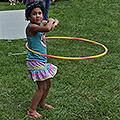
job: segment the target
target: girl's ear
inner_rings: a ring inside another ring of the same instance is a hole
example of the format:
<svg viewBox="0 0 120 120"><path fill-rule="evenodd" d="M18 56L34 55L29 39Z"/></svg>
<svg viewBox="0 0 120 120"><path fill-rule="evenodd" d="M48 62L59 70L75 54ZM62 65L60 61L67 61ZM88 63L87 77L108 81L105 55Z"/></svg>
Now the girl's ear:
<svg viewBox="0 0 120 120"><path fill-rule="evenodd" d="M27 15L27 19L30 20L30 16Z"/></svg>

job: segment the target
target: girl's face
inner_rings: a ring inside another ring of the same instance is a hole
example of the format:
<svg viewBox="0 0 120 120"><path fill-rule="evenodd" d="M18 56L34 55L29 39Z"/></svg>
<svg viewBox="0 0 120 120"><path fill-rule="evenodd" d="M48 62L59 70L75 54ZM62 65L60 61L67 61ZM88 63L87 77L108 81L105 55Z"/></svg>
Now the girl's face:
<svg viewBox="0 0 120 120"><path fill-rule="evenodd" d="M36 24L40 24L41 23L43 19L43 15L42 10L38 7L39 8L34 8L30 14L31 15L27 18L31 20L29 21L36 23Z"/></svg>

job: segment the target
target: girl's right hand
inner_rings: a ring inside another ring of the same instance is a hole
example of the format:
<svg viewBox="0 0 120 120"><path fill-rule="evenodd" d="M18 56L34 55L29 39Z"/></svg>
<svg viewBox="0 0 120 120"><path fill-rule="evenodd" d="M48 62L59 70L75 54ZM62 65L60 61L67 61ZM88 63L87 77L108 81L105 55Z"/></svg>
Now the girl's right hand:
<svg viewBox="0 0 120 120"><path fill-rule="evenodd" d="M59 23L60 22L56 19L55 18L51 29L52 31Z"/></svg>

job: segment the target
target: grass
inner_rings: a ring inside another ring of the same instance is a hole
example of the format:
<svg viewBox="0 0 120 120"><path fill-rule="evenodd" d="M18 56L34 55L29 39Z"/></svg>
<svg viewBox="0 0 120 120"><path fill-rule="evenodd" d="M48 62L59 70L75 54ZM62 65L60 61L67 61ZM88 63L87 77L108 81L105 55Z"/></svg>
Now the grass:
<svg viewBox="0 0 120 120"><path fill-rule="evenodd" d="M60 22L58 26L52 31L46 34L46 36L69 36L81 38L85 38L93 40L101 43L105 45L109 50L108 54L101 58L90 60L74 61L64 60L60 60L48 58L48 62L58 66L58 73L52 81L52 86L47 97L46 103L53 105L56 108L52 110L47 110L39 108L37 109L42 115L44 120L120 120L119 111L119 95L120 85L119 87L120 79L120 54L119 50L120 42L119 26L120 12L119 0L108 0L110 1L102 0L74 0L73 2L67 1L59 1L52 5L49 12L49 17L57 18ZM8 56L8 52L12 49L12 52L21 52L25 50L25 44L27 42L21 39L19 40L15 40L10 43L4 40L0 40L0 57L1 55L0 64L0 89L0 120L30 120L34 119L27 116L26 113L29 108L31 101L33 95L37 88L36 84L29 80L28 74L26 66L26 59L27 55L12 56ZM98 54L103 52L102 48L96 45L84 42L77 41L61 40L47 40L48 50L48 54L58 55L65 56L86 56ZM0 10L23 9L26 7L20 3L15 6L9 6L9 3L4 2L0 2Z"/></svg>

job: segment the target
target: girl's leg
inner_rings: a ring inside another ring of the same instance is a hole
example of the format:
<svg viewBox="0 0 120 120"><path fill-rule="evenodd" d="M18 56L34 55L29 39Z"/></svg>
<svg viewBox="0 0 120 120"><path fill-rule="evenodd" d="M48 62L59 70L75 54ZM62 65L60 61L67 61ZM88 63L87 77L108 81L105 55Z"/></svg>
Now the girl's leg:
<svg viewBox="0 0 120 120"><path fill-rule="evenodd" d="M45 9L46 9L46 0L43 0L43 4ZM46 20L45 16L47 16L45 14L47 13L44 13L43 18L43 20Z"/></svg>
<svg viewBox="0 0 120 120"><path fill-rule="evenodd" d="M28 4L29 0L26 0L26 4Z"/></svg>
<svg viewBox="0 0 120 120"><path fill-rule="evenodd" d="M15 5L16 0L13 0L13 5Z"/></svg>
<svg viewBox="0 0 120 120"><path fill-rule="evenodd" d="M42 107L47 107L45 103L46 98L48 94L49 90L51 86L51 79L47 79L49 80L46 80L46 87L47 87L44 93L43 94L43 95L38 105L40 105ZM52 106L51 105L51 107L52 107Z"/></svg>
<svg viewBox="0 0 120 120"><path fill-rule="evenodd" d="M28 115L30 115L30 113L35 114L34 117L39 117L39 116L36 110L38 104L42 97L44 92L45 92L46 88L46 81L42 81L44 82L37 82L38 88L38 89L35 93L33 97L32 102L30 108L28 112Z"/></svg>
<svg viewBox="0 0 120 120"><path fill-rule="evenodd" d="M43 4L45 8L45 12L43 16L43 20L48 20L48 14L51 2L51 0L43 0Z"/></svg>
<svg viewBox="0 0 120 120"><path fill-rule="evenodd" d="M10 6L11 4L12 6L12 0L9 2L11 2Z"/></svg>
<svg viewBox="0 0 120 120"><path fill-rule="evenodd" d="M25 5L26 4L26 0L23 0L23 4Z"/></svg>

